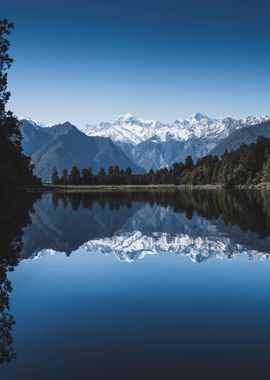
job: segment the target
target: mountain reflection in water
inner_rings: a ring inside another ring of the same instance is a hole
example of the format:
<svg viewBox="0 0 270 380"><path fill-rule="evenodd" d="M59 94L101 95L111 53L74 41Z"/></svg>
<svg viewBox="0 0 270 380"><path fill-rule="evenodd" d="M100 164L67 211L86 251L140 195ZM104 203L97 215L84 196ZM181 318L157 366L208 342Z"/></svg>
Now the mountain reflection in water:
<svg viewBox="0 0 270 380"><path fill-rule="evenodd" d="M26 228L23 238L24 245L20 255L25 258L39 256L48 252L64 252L68 255L80 247L84 248L88 251L108 253L113 252L120 260L133 261L137 258L141 258L147 254L163 252L172 252L189 256L193 261L200 262L213 257L232 259L237 254L242 252L248 254L250 258L259 257L267 259L270 245L270 198L268 193L255 192L195 191L128 193L121 192L109 193L63 193L45 194L40 201L35 204L35 212L32 217L32 224Z"/></svg>
<svg viewBox="0 0 270 380"><path fill-rule="evenodd" d="M257 258L267 259L270 252L270 196L269 192L223 191L205 191L131 192L107 192L75 193L71 192L35 194L31 193L9 194L2 194L0 201L1 210L0 219L1 234L0 239L0 363L6 363L17 357L13 347L13 331L15 320L10 309L10 295L12 291L12 285L8 275L21 261L37 258L47 254L63 252L68 256L79 248L90 254L94 253L113 254L121 261L132 262L150 255L166 253L176 254L187 257L195 262L200 263L214 258L221 259L233 259L241 253L251 259Z"/></svg>

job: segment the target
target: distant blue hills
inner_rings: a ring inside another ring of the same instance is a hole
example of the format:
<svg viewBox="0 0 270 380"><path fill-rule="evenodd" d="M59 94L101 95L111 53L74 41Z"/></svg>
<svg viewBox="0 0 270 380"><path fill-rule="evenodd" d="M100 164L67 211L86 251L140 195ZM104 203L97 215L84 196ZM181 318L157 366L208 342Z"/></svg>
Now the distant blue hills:
<svg viewBox="0 0 270 380"><path fill-rule="evenodd" d="M106 171L112 165L117 165L122 169L131 168L133 173L142 173L145 171L127 157L120 147L115 144L108 138L87 136L73 125L67 122L49 127L41 127L37 124L23 119L21 122L21 130L23 138L22 143L23 148L26 155L31 157L32 162L35 166L34 173L44 181L50 181L52 169L55 168L60 172L65 168L69 170L75 165L80 169L88 167L92 167L93 173L97 173L102 166Z"/></svg>

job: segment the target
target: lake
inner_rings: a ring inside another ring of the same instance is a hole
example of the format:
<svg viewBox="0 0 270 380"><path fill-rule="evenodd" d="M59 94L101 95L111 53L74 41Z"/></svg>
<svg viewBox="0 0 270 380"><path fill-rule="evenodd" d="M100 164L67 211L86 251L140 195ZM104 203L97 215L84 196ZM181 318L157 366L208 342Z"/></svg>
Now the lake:
<svg viewBox="0 0 270 380"><path fill-rule="evenodd" d="M232 191L185 191L57 193L1 195L0 229L0 380L145 379L270 379L270 350L270 192Z"/></svg>

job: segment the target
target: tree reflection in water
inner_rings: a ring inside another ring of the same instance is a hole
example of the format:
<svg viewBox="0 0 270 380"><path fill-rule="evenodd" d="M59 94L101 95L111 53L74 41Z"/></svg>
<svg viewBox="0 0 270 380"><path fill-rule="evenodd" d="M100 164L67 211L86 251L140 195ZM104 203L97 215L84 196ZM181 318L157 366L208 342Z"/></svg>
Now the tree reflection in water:
<svg viewBox="0 0 270 380"><path fill-rule="evenodd" d="M78 193L69 192L63 193L53 193L52 198L53 207L57 208L60 201L65 209L69 203L73 210L77 210L81 207L91 209L93 202L98 202L99 206L103 209L107 203L110 210L118 210L123 207L127 208L131 208L133 202L145 202L152 206L157 205L164 207L170 207L174 213L185 213L186 218L191 220L195 212L200 216L208 220L218 219L220 217L229 224L238 226L242 232L250 231L258 234L259 238L263 239L270 236L270 191L250 191L240 190L236 191L214 190L186 190L164 191L140 191L135 191L94 192L88 193L84 192Z"/></svg>
<svg viewBox="0 0 270 380"><path fill-rule="evenodd" d="M33 210L33 204L40 196L36 194L34 195L30 193L10 194L2 193L0 197L0 232L1 230L0 239L0 363L9 362L16 357L12 344L13 343L12 328L15 323L15 321L10 311L10 294L12 290L11 282L8 278L8 272L13 271L18 264L20 259L20 254L23 244L22 242L23 228L31 223L30 215Z"/></svg>

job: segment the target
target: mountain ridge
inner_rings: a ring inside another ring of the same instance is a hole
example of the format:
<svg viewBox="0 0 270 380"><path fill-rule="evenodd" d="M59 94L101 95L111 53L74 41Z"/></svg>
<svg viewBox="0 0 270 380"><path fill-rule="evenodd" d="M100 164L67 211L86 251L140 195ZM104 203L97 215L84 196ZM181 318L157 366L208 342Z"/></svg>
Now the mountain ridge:
<svg viewBox="0 0 270 380"><path fill-rule="evenodd" d="M35 166L34 172L45 181L49 180L54 167L60 172L65 168L69 170L75 165L80 169L87 167L92 167L94 173L97 173L102 166L106 170L112 165L119 165L120 168L125 169L129 167L135 172L141 173L144 171L123 153L120 147L113 143L111 139L102 137L87 136L73 125L67 122L49 127L41 127L38 125L33 125L27 120L21 120L21 130L23 138L22 143L25 154L30 156L32 162Z"/></svg>
<svg viewBox="0 0 270 380"><path fill-rule="evenodd" d="M234 131L231 135L219 142L208 154L216 155L220 157L226 150L230 151L239 148L241 144L248 144L255 143L258 137L262 136L270 138L270 120L258 125L250 126Z"/></svg>
<svg viewBox="0 0 270 380"><path fill-rule="evenodd" d="M252 138L251 135L257 136L262 135L268 137L270 136L270 116L249 116L245 118L239 119L228 116L224 118L212 118L203 113L197 112L184 119L179 119L171 123L162 123L157 120L146 120L140 119L131 114L120 115L112 122L102 122L98 125L93 124L86 126L83 130L79 130L69 122L48 126L31 119L24 119L23 123L27 123L33 127L30 134L25 134L23 144L26 152L31 156L35 153L35 150L48 142L48 140L56 137L60 138L59 133L65 135L65 131L74 128L89 137L110 139L124 154L130 162L134 162L133 171L140 172L139 167L147 171L151 169L158 170L164 167L169 167L176 162L183 162L189 154L196 160L208 154L221 155L227 149L231 150L237 148L244 142L256 142L256 137ZM265 125L260 134L256 133L257 125ZM34 163L42 158L34 156ZM113 164L122 166L118 163L116 158ZM249 137L245 137L248 133Z"/></svg>
<svg viewBox="0 0 270 380"><path fill-rule="evenodd" d="M198 112L189 116L188 118L178 119L170 123L163 123L157 120L146 120L140 119L129 113L119 116L112 122L102 122L98 125L93 124L89 124L82 130L85 134L90 135L110 137L114 142L123 143L129 143L133 145L137 145L142 142L153 138L160 142L168 141L172 139L185 141L191 138L222 138L226 137L234 130L247 126L255 125L270 120L270 116L266 115L258 116L249 116L245 118L239 119L228 116L224 118L213 118L202 113Z"/></svg>
<svg viewBox="0 0 270 380"><path fill-rule="evenodd" d="M251 116L241 119L233 118L229 116L224 118L212 118L202 113L197 112L187 118L177 120L172 123L162 123L156 120L145 120L139 119L131 114L121 115L112 122L103 122L98 125L89 125L83 130L87 135L109 137L124 151L126 155L138 165L148 171L151 169L157 170L163 167L169 167L176 162L183 162L187 155L191 155L195 160L203 156L208 154L224 139L228 137L235 131L270 121L270 116Z"/></svg>

